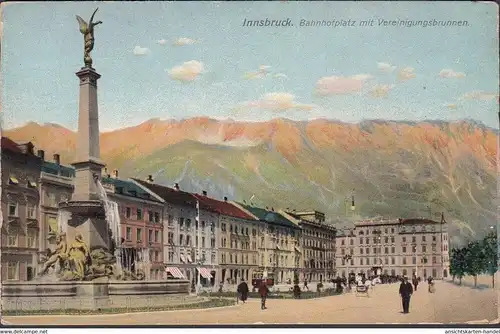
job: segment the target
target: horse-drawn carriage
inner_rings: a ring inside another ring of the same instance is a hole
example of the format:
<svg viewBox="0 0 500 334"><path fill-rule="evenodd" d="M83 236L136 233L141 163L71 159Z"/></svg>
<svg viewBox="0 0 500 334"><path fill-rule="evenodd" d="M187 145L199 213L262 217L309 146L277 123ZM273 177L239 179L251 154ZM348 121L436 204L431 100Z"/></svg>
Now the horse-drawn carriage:
<svg viewBox="0 0 500 334"><path fill-rule="evenodd" d="M369 286L362 284L364 285L356 285L356 291L355 289L356 295L357 296L362 296L369 297Z"/></svg>

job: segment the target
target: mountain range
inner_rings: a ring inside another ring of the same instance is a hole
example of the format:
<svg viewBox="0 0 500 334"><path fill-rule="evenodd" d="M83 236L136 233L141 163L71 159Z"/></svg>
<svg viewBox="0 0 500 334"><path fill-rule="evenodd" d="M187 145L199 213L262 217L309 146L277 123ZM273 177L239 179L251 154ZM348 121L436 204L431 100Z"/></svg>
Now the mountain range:
<svg viewBox="0 0 500 334"><path fill-rule="evenodd" d="M208 118L194 118L179 121L153 119L139 125L100 134L101 154L109 170L118 169L120 177L135 177L144 178L151 174L157 183L168 185L179 183L182 189L194 192L206 190L211 197L251 202L260 207L288 208L300 210L315 209L326 213L331 223L343 227L358 219L372 217L431 217L438 220L443 211L449 224L453 243L461 243L469 238L482 236L499 218L497 208L497 171L498 131L471 120L451 122L442 121L404 122L373 120L353 124L323 119L300 121L277 119L266 122L221 121ZM63 163L71 163L75 153L76 133L56 124L39 124L31 122L22 127L3 131L3 135L20 142L31 141L48 156L58 152ZM351 196L355 198L355 211L351 210Z"/></svg>

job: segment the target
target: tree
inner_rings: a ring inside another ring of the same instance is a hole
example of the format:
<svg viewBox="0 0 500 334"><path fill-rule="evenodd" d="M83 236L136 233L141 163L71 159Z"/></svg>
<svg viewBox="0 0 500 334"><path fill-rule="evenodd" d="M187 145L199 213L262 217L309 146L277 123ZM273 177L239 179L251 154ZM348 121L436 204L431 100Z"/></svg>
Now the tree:
<svg viewBox="0 0 500 334"><path fill-rule="evenodd" d="M482 241L481 246L482 246L484 263L483 262L484 267L483 268L484 272L492 276L492 287L495 288L495 275L498 270L498 246L497 233L493 232L487 235Z"/></svg>
<svg viewBox="0 0 500 334"><path fill-rule="evenodd" d="M483 272L485 267L485 262L484 253L482 247L481 242L477 241L471 241L465 249L465 273L466 273L474 277L474 286L477 287L477 276Z"/></svg>
<svg viewBox="0 0 500 334"><path fill-rule="evenodd" d="M455 248L451 250L450 265L450 273L453 277L457 277L459 280L459 285L461 285L463 276L464 276L466 271L465 268L466 268L465 263L465 248Z"/></svg>

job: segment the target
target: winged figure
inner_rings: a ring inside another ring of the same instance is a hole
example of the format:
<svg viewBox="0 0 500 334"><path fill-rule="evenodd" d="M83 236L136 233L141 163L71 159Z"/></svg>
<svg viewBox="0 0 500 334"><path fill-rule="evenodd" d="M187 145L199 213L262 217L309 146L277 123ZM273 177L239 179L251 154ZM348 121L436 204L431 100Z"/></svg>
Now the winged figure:
<svg viewBox="0 0 500 334"><path fill-rule="evenodd" d="M76 15L76 18L79 24L80 31L84 36L84 63L86 67L92 67L92 59L89 53L93 50L95 38L94 37L94 27L97 25L102 24L102 21L93 22L94 17L98 9L98 7L93 13L90 19L89 23L85 22L80 16Z"/></svg>

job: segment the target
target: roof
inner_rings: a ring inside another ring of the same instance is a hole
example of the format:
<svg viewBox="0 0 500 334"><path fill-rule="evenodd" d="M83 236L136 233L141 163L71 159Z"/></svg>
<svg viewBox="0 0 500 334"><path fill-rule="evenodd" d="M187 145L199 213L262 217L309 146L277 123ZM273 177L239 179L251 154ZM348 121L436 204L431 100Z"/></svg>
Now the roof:
<svg viewBox="0 0 500 334"><path fill-rule="evenodd" d="M10 139L6 137L1 137L1 147L2 151L5 150L12 151L10 152L22 153L22 150L19 148L17 143Z"/></svg>
<svg viewBox="0 0 500 334"><path fill-rule="evenodd" d="M299 227L291 221L286 218L282 215L277 212L251 206L240 203L236 203L261 220L271 224L282 225L280 226L291 227L299 230Z"/></svg>
<svg viewBox="0 0 500 334"><path fill-rule="evenodd" d="M102 181L103 185L109 184L114 186L114 193L126 196L138 198L145 199L153 201L158 201L151 197L151 195L143 189L134 183L130 181L119 179L107 177L102 177L101 181Z"/></svg>
<svg viewBox="0 0 500 334"><path fill-rule="evenodd" d="M255 220L254 218L243 211L236 206L230 203L225 201L221 201L202 195L197 194L193 194L194 197L199 200L200 205L200 209L201 209L218 213L222 215L243 219L250 220Z"/></svg>
<svg viewBox="0 0 500 334"><path fill-rule="evenodd" d="M160 185L151 183L137 179L133 178L131 179L136 182L145 188L149 190L157 195L167 202L172 204L177 205L185 206L195 208L196 206L196 198L190 193Z"/></svg>
<svg viewBox="0 0 500 334"><path fill-rule="evenodd" d="M444 220L444 219L440 222L428 219L422 218L410 218L406 219L401 219L399 220L399 224L404 224L402 225L408 224L406 225L417 224L438 224L446 222Z"/></svg>
<svg viewBox="0 0 500 334"><path fill-rule="evenodd" d="M75 177L75 170L74 168L58 164L48 161L43 161L42 164L41 171L47 173L55 175L58 175L66 177Z"/></svg>

